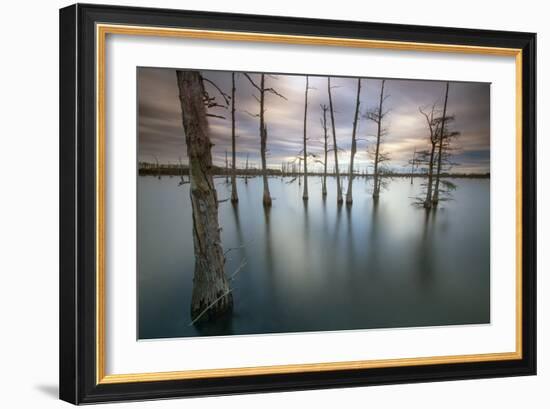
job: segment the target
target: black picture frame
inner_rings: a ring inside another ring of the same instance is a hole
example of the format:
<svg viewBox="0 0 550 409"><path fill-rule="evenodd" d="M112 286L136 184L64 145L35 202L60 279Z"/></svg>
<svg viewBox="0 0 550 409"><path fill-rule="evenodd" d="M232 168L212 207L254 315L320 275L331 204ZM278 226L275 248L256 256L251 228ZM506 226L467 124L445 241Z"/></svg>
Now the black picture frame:
<svg viewBox="0 0 550 409"><path fill-rule="evenodd" d="M60 322L60 398L73 404L196 396L314 389L526 375L536 375L536 78L536 34L529 33L310 19L158 9L78 4L60 9ZM166 27L174 27L309 36L319 36L423 43L512 48L522 49L522 245L522 359L499 361L477 362L261 375L103 384L97 384L96 327L96 169L95 68L96 44L95 23L106 23Z"/></svg>

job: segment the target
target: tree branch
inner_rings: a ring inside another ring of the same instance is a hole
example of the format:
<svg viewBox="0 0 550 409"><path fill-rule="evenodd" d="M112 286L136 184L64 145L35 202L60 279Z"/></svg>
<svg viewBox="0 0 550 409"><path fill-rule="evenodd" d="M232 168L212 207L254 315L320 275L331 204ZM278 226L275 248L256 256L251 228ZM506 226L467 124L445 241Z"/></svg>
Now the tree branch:
<svg viewBox="0 0 550 409"><path fill-rule="evenodd" d="M214 82L208 79L203 76L201 76L202 80L212 85L220 94L224 99L226 104L226 106L228 106L231 99L231 97L220 89Z"/></svg>
<svg viewBox="0 0 550 409"><path fill-rule="evenodd" d="M260 87L254 82L248 73L243 73L243 74L256 89L261 92L262 91Z"/></svg>

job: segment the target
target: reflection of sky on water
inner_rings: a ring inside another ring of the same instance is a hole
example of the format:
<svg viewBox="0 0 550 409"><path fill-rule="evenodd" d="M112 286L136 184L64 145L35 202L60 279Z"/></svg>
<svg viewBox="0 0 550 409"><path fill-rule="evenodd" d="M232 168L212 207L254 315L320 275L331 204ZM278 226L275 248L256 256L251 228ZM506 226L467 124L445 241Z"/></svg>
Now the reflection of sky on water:
<svg viewBox="0 0 550 409"><path fill-rule="evenodd" d="M247 263L233 280L235 309L230 321L200 328L200 335L310 331L478 323L489 321L489 181L459 179L454 201L443 203L437 211L429 214L411 205L411 197L417 194L419 180L412 187L409 180L395 178L375 206L370 195L370 181L358 177L354 183L354 202L351 208L335 205L335 180L328 179L328 198L322 200L320 178L310 178L310 201L304 206L297 181L291 184L279 178L270 178L270 187L274 200L272 210L263 210L260 178L253 178L247 186L239 179L239 203L235 206L228 202L220 204L220 221L224 248L229 249L226 272L230 276L245 259ZM192 251L191 218L187 185L177 187L178 178L139 177L138 242L140 338L154 338L199 335L196 328L188 325L194 259ZM219 199L229 198L230 190L222 178L215 178Z"/></svg>

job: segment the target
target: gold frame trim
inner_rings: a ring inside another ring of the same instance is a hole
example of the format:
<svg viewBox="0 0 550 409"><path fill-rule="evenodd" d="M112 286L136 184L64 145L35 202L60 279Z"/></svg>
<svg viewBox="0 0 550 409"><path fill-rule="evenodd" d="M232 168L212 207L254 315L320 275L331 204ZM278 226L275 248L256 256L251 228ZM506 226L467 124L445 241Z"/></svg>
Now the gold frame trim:
<svg viewBox="0 0 550 409"><path fill-rule="evenodd" d="M317 372L339 370L396 367L406 366L517 360L522 359L522 165L522 49L440 44L372 40L311 36L303 36L242 32L154 27L107 24L96 24L96 31L96 222L96 384L109 384L171 380L198 379L221 377L274 374L288 374L302 372ZM311 364L284 365L162 372L106 375L105 370L105 221L105 41L108 34L147 36L233 41L261 42L304 45L334 46L409 51L419 51L511 56L515 57L516 73L516 348L513 352L373 360L317 363Z"/></svg>

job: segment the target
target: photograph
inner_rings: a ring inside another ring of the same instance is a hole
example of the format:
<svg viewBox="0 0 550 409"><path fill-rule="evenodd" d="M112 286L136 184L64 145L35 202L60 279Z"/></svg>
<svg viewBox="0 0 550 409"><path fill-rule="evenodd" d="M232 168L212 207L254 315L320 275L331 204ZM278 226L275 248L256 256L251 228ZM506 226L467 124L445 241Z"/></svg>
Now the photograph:
<svg viewBox="0 0 550 409"><path fill-rule="evenodd" d="M48 119L59 129L58 215L59 253L59 277L57 290L35 285L35 291L59 295L59 308L52 312L60 329L49 338L58 350L59 399L72 404L156 400L250 394L276 400L275 392L307 391L315 402L315 390L360 387L408 388L423 404L430 395L436 408L447 396L472 396L455 392L459 382L427 395L419 383L467 380L470 387L483 379L537 375L537 167L537 26L526 23L522 9L491 19L490 6L460 7L453 11L427 5L439 16L426 20L426 13L405 11L410 4L402 2L404 17L390 7L386 19L354 5L323 13L321 6L292 15L292 7L269 10L255 2L242 9L180 9L73 3L60 9L55 34L59 39L59 81L40 81L41 86L58 85L59 105L36 110L39 117L50 110L46 120L28 121L28 96L14 80L27 119L18 121L11 137L31 145L21 132L37 122L36 138L42 140ZM535 395L541 381L521 381L531 389L518 392L511 381L486 380L484 406L510 401L500 386L505 382L513 400ZM34 206L40 194L9 174ZM374 406L389 406L384 391L370 393ZM41 149L33 164L56 156ZM338 393L328 406L337 405L347 398ZM16 70L37 69L23 60ZM24 216L43 217L44 212L26 212ZM400 398L390 407L411 403Z"/></svg>
<svg viewBox="0 0 550 409"><path fill-rule="evenodd" d="M491 282L490 255L491 83L409 78L348 77L299 73L242 72L136 66L137 108L137 339L142 340L188 337L225 336L491 324Z"/></svg>

